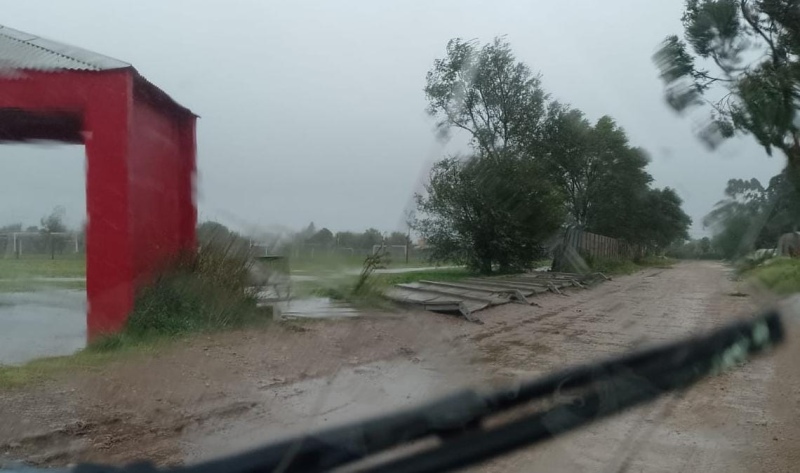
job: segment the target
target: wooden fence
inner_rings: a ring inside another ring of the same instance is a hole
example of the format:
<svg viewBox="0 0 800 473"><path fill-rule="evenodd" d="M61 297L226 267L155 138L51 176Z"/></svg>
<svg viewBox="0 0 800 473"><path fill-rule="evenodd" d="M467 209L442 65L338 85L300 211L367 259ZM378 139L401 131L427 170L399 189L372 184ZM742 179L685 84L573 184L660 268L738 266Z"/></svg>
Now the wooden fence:
<svg viewBox="0 0 800 473"><path fill-rule="evenodd" d="M592 256L606 258L632 258L637 256L641 253L641 249L636 245L630 245L621 240L605 236L584 231L574 227L566 230L564 241L566 245L578 251Z"/></svg>

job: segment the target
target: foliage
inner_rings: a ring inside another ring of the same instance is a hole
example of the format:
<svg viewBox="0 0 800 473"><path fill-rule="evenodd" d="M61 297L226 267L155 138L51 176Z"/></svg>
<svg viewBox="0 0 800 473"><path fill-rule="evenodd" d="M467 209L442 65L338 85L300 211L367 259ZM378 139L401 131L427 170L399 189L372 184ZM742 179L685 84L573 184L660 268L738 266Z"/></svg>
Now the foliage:
<svg viewBox="0 0 800 473"><path fill-rule="evenodd" d="M769 185L765 187L756 179L745 180L739 179L730 179L726 188L724 199L717 203L713 211L705 217L704 224L714 231L713 246L720 251L725 258L732 259L742 256L758 248L775 248L781 234L797 230L797 223L800 219L800 194L797 186L793 184L793 174L786 170L770 179Z"/></svg>
<svg viewBox="0 0 800 473"><path fill-rule="evenodd" d="M266 313L257 307L255 297L249 294L249 269L251 262L249 255L231 240L214 240L202 245L196 253L187 254L177 260L170 268L159 275L152 283L141 289L137 295L133 310L122 332L94 342L92 349L109 349L161 337L176 336L197 331L229 329L266 320Z"/></svg>
<svg viewBox="0 0 800 473"><path fill-rule="evenodd" d="M570 214L570 223L584 228L588 231L633 241L631 237L637 235L638 228L631 228L631 215L637 210L632 204L647 191L652 178L645 170L649 160L643 151L630 146L625 132L608 116L601 117L593 127L580 111L554 102L549 108L543 135L544 162L548 173L564 192Z"/></svg>
<svg viewBox="0 0 800 473"><path fill-rule="evenodd" d="M688 239L688 228L691 224L691 219L681 208L682 200L673 189L667 187L663 189L649 189L641 201L636 223L632 226L638 230L638 236L631 239L635 242L651 248L663 249L675 241L682 241Z"/></svg>
<svg viewBox="0 0 800 473"><path fill-rule="evenodd" d="M329 248L335 246L335 238L333 234L328 228L323 228L307 239L308 243L324 248Z"/></svg>
<svg viewBox="0 0 800 473"><path fill-rule="evenodd" d="M668 37L654 57L666 87L666 99L678 112L699 106L710 111L709 117L700 135L709 145L715 146L723 139L740 132L753 135L769 154L776 147L787 156L791 169L797 168L800 157L800 147L796 117L800 66L797 59L800 52L800 4L795 0L687 0L683 18L684 41L675 36Z"/></svg>
<svg viewBox="0 0 800 473"><path fill-rule="evenodd" d="M667 257L679 259L692 259L711 260L722 259L722 256L713 249L711 240L708 236L701 239L695 239L687 241L674 242L664 251Z"/></svg>
<svg viewBox="0 0 800 473"><path fill-rule="evenodd" d="M500 155L519 155L528 153L540 139L537 135L545 116L546 95L542 88L539 76L533 74L525 64L516 60L507 41L497 37L493 42L480 47L476 41L467 41L457 38L449 41L446 48L446 58L435 60L433 68L427 74L425 92L428 103L428 112L437 119L437 126L441 134L445 135L453 128L466 131L471 138L473 147L479 155L496 158Z"/></svg>
<svg viewBox="0 0 800 473"><path fill-rule="evenodd" d="M65 210L63 206L56 206L50 214L41 219L41 228L40 232L46 237L50 251L51 259L55 259L56 248L58 247L60 252L63 252L66 241L62 236L57 234L66 232L67 228L64 222Z"/></svg>
<svg viewBox="0 0 800 473"><path fill-rule="evenodd" d="M463 161L453 158L436 163L431 172L425 195L417 195L417 201L420 215L415 224L416 229L433 249L431 254L432 260L457 262L483 274L490 274L495 266L502 272L529 269L543 254L541 243L559 228L563 219L562 196L545 177L536 161L501 155L494 157L475 157Z"/></svg>
<svg viewBox="0 0 800 473"><path fill-rule="evenodd" d="M445 58L436 60L426 79L425 95L428 101L428 112L436 118L439 131L444 135L453 130L463 130L470 137L474 156L462 162L451 157L434 165L425 194L417 198L419 214L415 224L417 230L431 247L433 260L450 259L487 274L496 266L502 271L524 269L541 254L541 244L557 230L568 215L569 223L593 232L653 247L664 247L673 241L685 237L690 220L680 208L681 201L672 189L650 189L652 178L645 170L649 159L644 151L631 146L625 133L610 117L602 117L593 126L578 109L550 100L538 76L525 64L517 60L505 39L498 38L482 47L477 42L454 39L447 43Z"/></svg>
<svg viewBox="0 0 800 473"><path fill-rule="evenodd" d="M800 292L800 260L796 259L777 259L756 267L744 274L748 277L779 295L786 295Z"/></svg>
<svg viewBox="0 0 800 473"><path fill-rule="evenodd" d="M357 294L364 290L373 274L377 269L385 269L386 265L388 262L388 255L382 246L379 250L374 253L367 256L364 261L361 272L353 289L353 293Z"/></svg>

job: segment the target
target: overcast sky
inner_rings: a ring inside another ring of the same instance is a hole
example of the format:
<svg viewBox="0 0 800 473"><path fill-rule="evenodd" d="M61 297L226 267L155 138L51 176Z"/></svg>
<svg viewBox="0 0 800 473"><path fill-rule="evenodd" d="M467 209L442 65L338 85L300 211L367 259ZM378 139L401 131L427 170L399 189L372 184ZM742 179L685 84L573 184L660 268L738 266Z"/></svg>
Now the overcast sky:
<svg viewBox="0 0 800 473"><path fill-rule="evenodd" d="M199 215L241 227L263 228L278 224L298 229L312 221L335 231L373 226L387 232L404 228L404 212L433 160L463 148L464 139L442 144L435 139L432 120L425 114L424 79L435 58L443 56L446 42L455 36L488 42L496 35L506 35L519 59L543 75L543 85L552 96L583 110L592 121L607 113L626 129L633 144L646 148L654 158L649 168L656 185L676 188L695 222L691 234L703 235L702 218L721 197L727 179L735 177L767 180L784 166L782 156L770 158L749 138L731 141L712 154L693 137L691 120L676 116L663 102L661 85L650 57L665 35L681 32L682 0L453 1L240 1L234 2L73 0L69 2L0 0L0 24L102 53L133 64L139 72L198 115ZM65 205L70 223L78 223L85 214L84 148L77 146L13 146L0 146L0 224L18 221L33 224L56 204Z"/></svg>

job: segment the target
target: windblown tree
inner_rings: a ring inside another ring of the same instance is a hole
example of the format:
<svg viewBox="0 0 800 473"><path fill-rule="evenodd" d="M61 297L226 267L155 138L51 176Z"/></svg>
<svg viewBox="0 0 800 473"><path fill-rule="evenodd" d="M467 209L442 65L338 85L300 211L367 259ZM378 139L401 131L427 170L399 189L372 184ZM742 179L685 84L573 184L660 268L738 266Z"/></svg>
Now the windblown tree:
<svg viewBox="0 0 800 473"><path fill-rule="evenodd" d="M63 251L66 241L63 234L68 230L64 221L66 210L61 206L56 206L50 214L42 218L40 222L41 226L40 233L46 237L51 256L51 260L55 258L56 247Z"/></svg>
<svg viewBox="0 0 800 473"><path fill-rule="evenodd" d="M486 45L455 39L448 42L445 58L436 60L428 75L425 89L429 112L434 118L442 136L459 129L470 137L472 152L468 160L446 159L434 165L425 194L417 196L418 210L416 229L431 247L433 259L464 262L486 274L496 268L504 271L529 267L542 253L542 244L566 222L594 232L654 247L666 246L665 240L685 237L689 219L680 209L680 200L672 190L654 190L650 188L651 176L645 171L648 161L645 151L631 146L625 133L610 117L602 117L592 125L579 110L551 100L541 86L540 78L514 56L508 43L499 38ZM653 235L652 228L664 229L664 235Z"/></svg>
<svg viewBox="0 0 800 473"><path fill-rule="evenodd" d="M781 234L793 231L800 230L800 196L791 181L789 172L785 171L771 178L768 186L764 187L757 179L744 180L740 179L730 179L726 188L724 199L717 203L713 211L705 217L704 224L712 229L714 235L713 244L727 258L735 258L744 255L757 248L775 248Z"/></svg>
<svg viewBox="0 0 800 473"><path fill-rule="evenodd" d="M542 88L539 76L534 74L524 63L517 61L511 50L509 43L498 37L492 43L479 47L476 41L466 41L457 38L449 41L446 48L446 58L435 60L433 68L427 73L425 92L429 104L428 112L437 119L437 127L443 136L453 129L460 129L469 134L476 154L482 157L519 156L528 154L539 143L539 132L545 117L547 95Z"/></svg>
<svg viewBox="0 0 800 473"><path fill-rule="evenodd" d="M683 241L689 238L688 229L691 224L691 219L682 209L682 200L673 189L667 187L663 189L650 189L643 200L639 214L640 221L636 225L640 232L637 242L659 250L663 250L675 241Z"/></svg>
<svg viewBox="0 0 800 473"><path fill-rule="evenodd" d="M687 0L683 18L684 38L669 36L654 57L666 86L666 100L675 109L682 112L692 108L704 108L710 114L700 136L711 146L737 133L751 134L770 154L775 147L786 155L790 168L797 170L800 165L800 140L797 111L800 88L800 0Z"/></svg>
<svg viewBox="0 0 800 473"><path fill-rule="evenodd" d="M613 237L628 239L639 230L631 225L631 217L637 210L635 203L645 195L653 178L644 170L649 161L643 150L631 147L624 131L608 116L601 117L593 127L584 117L582 112L554 102L550 107L543 134L544 162L550 176L564 192L570 214L569 223L584 228L589 231Z"/></svg>
<svg viewBox="0 0 800 473"><path fill-rule="evenodd" d="M432 248L432 259L447 260L465 264L484 274L491 273L495 267L501 272L529 269L534 261L543 256L542 242L560 227L563 217L563 199L559 192L549 183L537 162L531 159L515 159L501 156L497 160L477 157L467 160L453 158L442 160L433 166L425 194L417 196L421 217L416 221L416 228Z"/></svg>
<svg viewBox="0 0 800 473"><path fill-rule="evenodd" d="M546 95L537 76L524 64L516 60L507 42L499 38L480 48L476 42L453 39L447 45L445 58L436 60L427 77L425 92L429 104L428 111L435 118L442 136L457 128L470 136L474 153L468 160L446 159L434 165L424 195L417 196L419 214L415 225L417 230L433 249L433 259L463 262L483 273L491 273L496 266L500 271L528 268L542 253L541 242L560 227L563 217L563 201L557 186L548 179L542 164L535 154L540 147L542 128L546 115Z"/></svg>

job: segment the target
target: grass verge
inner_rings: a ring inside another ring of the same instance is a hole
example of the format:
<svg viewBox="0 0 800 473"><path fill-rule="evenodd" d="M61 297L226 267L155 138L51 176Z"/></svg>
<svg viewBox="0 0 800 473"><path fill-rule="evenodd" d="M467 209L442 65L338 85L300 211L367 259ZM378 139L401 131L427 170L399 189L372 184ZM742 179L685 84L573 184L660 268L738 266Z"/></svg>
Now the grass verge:
<svg viewBox="0 0 800 473"><path fill-rule="evenodd" d="M745 271L742 275L746 278L750 279L764 286L778 295L785 295L800 292L800 259L776 259L768 262L760 266Z"/></svg>
<svg viewBox="0 0 800 473"><path fill-rule="evenodd" d="M212 242L202 246L198 252L179 259L173 267L159 275L153 283L139 292L132 312L121 332L95 340L86 350L93 351L109 351L162 339L178 337L189 333L226 330L271 321L270 308L258 308L256 296L249 293L249 272L251 261L246 253L232 246Z"/></svg>
<svg viewBox="0 0 800 473"><path fill-rule="evenodd" d="M127 358L132 355L147 353L151 351L155 351L159 348L159 344L152 340L147 342L140 342L136 344L128 344L122 349L111 351L100 351L87 348L72 355L36 359L22 365L0 366L0 389L10 389L44 381L60 374L78 372L93 371L110 362Z"/></svg>
<svg viewBox="0 0 800 473"><path fill-rule="evenodd" d="M596 271L609 275L623 275L632 274L646 268L659 268L666 269L672 267L677 260L659 257L647 257L637 260L597 258L586 259L592 271Z"/></svg>
<svg viewBox="0 0 800 473"><path fill-rule="evenodd" d="M422 280L453 281L476 275L464 268L451 268L433 269L395 273L378 273L372 274L359 290L354 290L358 277L354 276L338 280L336 284L325 287L319 287L314 290L314 295L347 302L355 307L368 308L389 308L393 305L382 296L383 291L391 285L414 282Z"/></svg>

